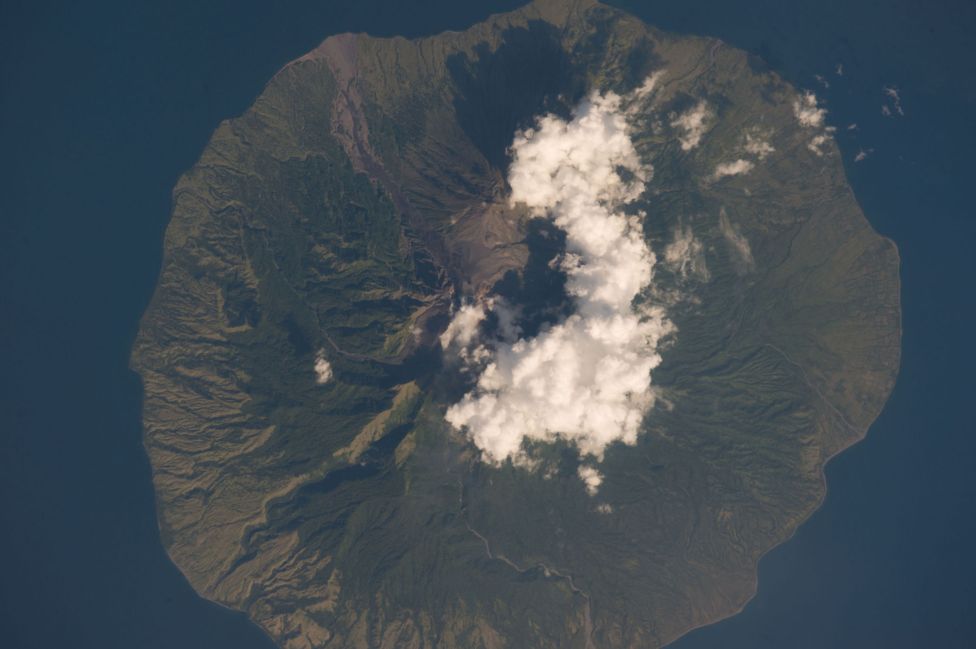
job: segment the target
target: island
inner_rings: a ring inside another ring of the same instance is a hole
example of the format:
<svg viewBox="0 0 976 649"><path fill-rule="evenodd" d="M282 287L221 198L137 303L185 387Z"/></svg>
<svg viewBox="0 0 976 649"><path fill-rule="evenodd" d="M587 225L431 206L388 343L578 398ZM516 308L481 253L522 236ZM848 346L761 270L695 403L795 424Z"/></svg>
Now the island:
<svg viewBox="0 0 976 649"><path fill-rule="evenodd" d="M152 466L161 538L169 555L200 596L245 613L283 649L652 648L739 611L755 593L759 558L791 536L825 498L824 463L863 437L892 391L900 360L899 252L867 222L850 188L826 112L814 94L794 88L757 58L711 38L667 34L593 0L538 0L467 29L416 40L339 34L280 70L245 114L222 123L175 189L158 286L142 321L131 359L144 384L144 443Z"/></svg>

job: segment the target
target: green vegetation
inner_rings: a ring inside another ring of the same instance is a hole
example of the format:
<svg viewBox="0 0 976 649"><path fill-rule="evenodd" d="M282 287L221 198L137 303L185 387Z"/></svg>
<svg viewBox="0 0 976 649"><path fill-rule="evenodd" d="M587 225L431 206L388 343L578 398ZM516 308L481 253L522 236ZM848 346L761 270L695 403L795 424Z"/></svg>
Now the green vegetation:
<svg viewBox="0 0 976 649"><path fill-rule="evenodd" d="M142 323L132 361L145 383L145 443L154 471L161 532L169 554L201 595L246 612L283 647L582 647L659 647L691 628L736 612L752 595L759 556L788 538L824 497L823 464L861 437L883 406L899 368L900 322L897 251L869 227L848 187L833 143L815 156L790 107L796 91L774 74L751 65L745 54L713 40L670 36L591 1L542 0L460 32L415 41L340 35L279 72L247 114L221 125L197 163L176 186L159 287ZM679 331L653 378L660 395L637 446L610 448L599 497L588 496L575 472L579 461L574 449L554 444L537 471L481 464L467 440L443 421L443 410L464 388L463 377L441 363L437 340L455 299L502 285L526 299L547 301L546 246L524 214L505 206L506 149L515 131L546 110L565 114L589 88L629 90L658 68L669 71L635 141L656 174L642 202L647 240L661 259L678 226L690 228L702 247L708 279L657 264L653 300L665 303ZM716 112L701 146L690 154L679 147L668 123L702 97ZM716 164L736 158L749 129L762 133L776 153L746 176L712 179ZM332 379L319 384L313 367L320 356L332 367ZM748 242L746 259L735 235Z"/></svg>

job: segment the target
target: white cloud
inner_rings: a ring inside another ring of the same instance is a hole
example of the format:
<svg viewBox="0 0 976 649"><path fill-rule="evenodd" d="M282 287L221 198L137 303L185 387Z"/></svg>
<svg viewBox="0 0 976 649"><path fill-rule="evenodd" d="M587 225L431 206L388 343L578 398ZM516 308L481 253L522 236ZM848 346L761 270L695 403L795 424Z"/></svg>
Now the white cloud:
<svg viewBox="0 0 976 649"><path fill-rule="evenodd" d="M577 107L568 121L550 114L540 118L534 128L515 134L509 177L512 203L524 203L535 215L548 218L566 233L566 253L559 262L567 277L567 290L575 303L575 313L528 339L494 341L474 389L446 411L446 418L452 425L466 430L486 461L496 463L509 459L524 466L530 463L522 448L523 440L552 441L560 437L574 443L582 453L601 460L607 445L613 442L635 443L642 418L654 401L650 373L659 364L658 341L673 330L661 307L633 307L634 300L650 286L655 257L644 241L639 217L625 214L620 207L641 195L653 170L641 163L632 143L624 103L635 97L594 93Z"/></svg>
<svg viewBox="0 0 976 649"><path fill-rule="evenodd" d="M805 127L816 128L823 126L826 115L826 109L819 107L817 98L813 93L808 91L798 98L794 100L793 105L794 113L800 124Z"/></svg>
<svg viewBox="0 0 976 649"><path fill-rule="evenodd" d="M671 271L684 278L695 276L704 281L708 281L710 274L706 265L702 243L695 237L690 226L678 224L675 228L672 241L664 249L664 262Z"/></svg>
<svg viewBox="0 0 976 649"><path fill-rule="evenodd" d="M824 154L823 148L835 131L835 127L825 125L826 109L819 107L817 97L811 92L807 91L793 102L794 113L801 126L806 128L823 129L808 141L807 148L818 157Z"/></svg>
<svg viewBox="0 0 976 649"><path fill-rule="evenodd" d="M331 365L326 358L324 350L320 349L316 355L314 365L314 370L316 374L316 382L319 384L327 383L333 377L333 371Z"/></svg>
<svg viewBox="0 0 976 649"><path fill-rule="evenodd" d="M518 338L520 330L515 322L517 314L505 300L497 296L493 296L475 303L466 303L456 310L449 325L439 338L442 349L455 352L466 365L471 366L481 364L490 357L490 351L486 345L481 342L479 337L481 324L490 312L494 314L496 322L496 333L501 340L511 342Z"/></svg>
<svg viewBox="0 0 976 649"><path fill-rule="evenodd" d="M596 494L603 481L603 475L594 467L587 465L580 465L578 468L578 475L583 482L587 491L591 496Z"/></svg>
<svg viewBox="0 0 976 649"><path fill-rule="evenodd" d="M645 99L650 96L663 75L665 70L660 70L647 77L641 86L640 86L631 93L627 99L638 101ZM638 104L634 103L631 107L631 109Z"/></svg>
<svg viewBox="0 0 976 649"><path fill-rule="evenodd" d="M678 137L682 150L689 151L699 145L706 129L706 124L711 115L706 103L703 99L694 107L674 119L671 123L673 127L678 128L684 131L683 135Z"/></svg>
<svg viewBox="0 0 976 649"><path fill-rule="evenodd" d="M748 133L746 134L745 151L748 153L756 156L761 160L766 159L764 158L775 151L775 150L768 142L760 137Z"/></svg>
<svg viewBox="0 0 976 649"><path fill-rule="evenodd" d="M822 132L814 136L807 145L809 150L819 157L824 154L823 147L830 141L832 134L837 130L833 127L826 127Z"/></svg>
<svg viewBox="0 0 976 649"><path fill-rule="evenodd" d="M818 134L811 139L807 146L807 148L817 156L822 156L823 152L822 148L828 140L828 136L825 134Z"/></svg>
<svg viewBox="0 0 976 649"><path fill-rule="evenodd" d="M754 163L748 160L742 159L738 159L732 162L719 163L716 167L713 176L716 180L724 177L744 174L750 172L754 167Z"/></svg>
<svg viewBox="0 0 976 649"><path fill-rule="evenodd" d="M442 348L446 349L453 345L464 348L470 345L477 335L480 324L486 318L486 309L484 304L476 304L472 303L461 306L455 313L448 327L440 336L440 341Z"/></svg>
<svg viewBox="0 0 976 649"><path fill-rule="evenodd" d="M825 126L824 121L827 116L827 109L819 107L816 95L808 91L793 101L793 113L802 127L821 130L807 142L807 148L810 152L819 157L824 155L823 148L837 129L832 126ZM849 126L847 130L852 130Z"/></svg>
<svg viewBox="0 0 976 649"><path fill-rule="evenodd" d="M739 271L743 273L753 270L755 266L754 260L748 240L730 220L724 208L721 208L719 222L720 230L729 245L734 257L734 261Z"/></svg>

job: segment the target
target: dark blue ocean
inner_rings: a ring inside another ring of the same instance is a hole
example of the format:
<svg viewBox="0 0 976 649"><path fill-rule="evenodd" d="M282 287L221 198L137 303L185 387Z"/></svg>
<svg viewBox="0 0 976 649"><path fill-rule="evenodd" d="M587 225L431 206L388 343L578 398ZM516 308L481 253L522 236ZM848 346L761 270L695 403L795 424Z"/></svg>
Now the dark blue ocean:
<svg viewBox="0 0 976 649"><path fill-rule="evenodd" d="M0 6L0 524L0 647L12 649L271 649L271 643L243 617L198 598L165 556L157 534L149 467L141 445L139 380L127 367L129 349L156 280L172 185L195 160L219 120L242 113L277 69L333 32L352 31L413 36L463 27L520 2L322 0L315 2L201 1L54 3L2 0ZM976 158L976 4L969 2L629 0L617 3L665 30L712 35L759 54L786 77L826 98L857 198L876 229L897 242L903 259L904 351L900 379L888 406L865 440L829 464L827 501L794 538L762 560L758 595L741 615L692 633L674 645L677 649L900 648L976 647L976 381L976 289ZM903 115L898 114L883 87L897 88Z"/></svg>

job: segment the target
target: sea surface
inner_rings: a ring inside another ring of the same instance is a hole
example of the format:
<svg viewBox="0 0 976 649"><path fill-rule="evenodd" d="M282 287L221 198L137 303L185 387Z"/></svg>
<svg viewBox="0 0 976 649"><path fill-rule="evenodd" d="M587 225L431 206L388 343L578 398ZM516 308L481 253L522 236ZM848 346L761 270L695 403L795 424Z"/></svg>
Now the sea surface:
<svg viewBox="0 0 976 649"><path fill-rule="evenodd" d="M431 0L302 2L212 1L53 3L6 0L0 6L0 552L0 646L12 649L272 649L272 644L244 616L199 599L166 556L158 539L149 466L141 444L140 383L128 367L129 350L156 280L173 184L195 160L219 121L243 112L277 69L333 33L353 31L414 36L463 27L520 3ZM897 242L903 259L904 363L891 401L864 441L829 463L825 505L784 545L763 558L757 597L736 617L693 632L673 646L680 649L972 647L976 635L976 427L974 423L976 186L976 57L972 53L976 6L971 2L705 1L639 2L614 2L666 30L715 36L760 55L784 76L826 100L856 195L875 229ZM897 89L902 114L884 87Z"/></svg>

